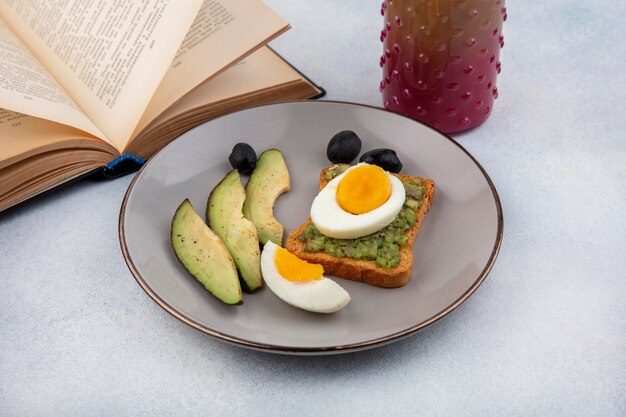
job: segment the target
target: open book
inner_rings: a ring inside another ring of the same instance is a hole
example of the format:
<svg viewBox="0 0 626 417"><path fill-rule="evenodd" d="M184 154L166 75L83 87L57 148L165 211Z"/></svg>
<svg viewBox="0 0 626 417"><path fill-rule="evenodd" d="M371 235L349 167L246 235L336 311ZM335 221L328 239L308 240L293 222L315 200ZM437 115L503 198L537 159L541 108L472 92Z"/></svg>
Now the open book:
<svg viewBox="0 0 626 417"><path fill-rule="evenodd" d="M178 135L207 120L234 110L262 103L318 96L322 91L264 45L289 28L289 24L258 0L148 0L123 2L112 0L0 0L0 211L47 189L103 166L113 169L115 162L129 158L140 162L149 157Z"/></svg>

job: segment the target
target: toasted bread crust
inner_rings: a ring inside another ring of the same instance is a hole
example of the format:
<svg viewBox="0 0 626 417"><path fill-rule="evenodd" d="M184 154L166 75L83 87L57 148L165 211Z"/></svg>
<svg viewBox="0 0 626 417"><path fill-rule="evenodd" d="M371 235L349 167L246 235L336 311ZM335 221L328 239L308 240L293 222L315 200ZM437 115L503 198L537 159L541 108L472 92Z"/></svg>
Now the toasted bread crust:
<svg viewBox="0 0 626 417"><path fill-rule="evenodd" d="M311 222L310 217L306 222L290 232L286 242L286 248L300 258L309 262L321 264L324 268L324 274L361 282L380 287L399 287L405 285L409 280L412 274L413 256L412 251L414 242L421 227L424 218L429 209L435 193L435 181L421 177L392 174L402 180L410 179L420 179L425 186L423 202L417 211L417 222L407 233L410 242L400 248L400 262L396 267L389 269L378 267L374 261L358 260L344 257L342 258L329 255L323 252L304 252L305 243L299 240L298 236L303 233ZM320 175L320 190L324 188L329 181L325 177L323 169Z"/></svg>

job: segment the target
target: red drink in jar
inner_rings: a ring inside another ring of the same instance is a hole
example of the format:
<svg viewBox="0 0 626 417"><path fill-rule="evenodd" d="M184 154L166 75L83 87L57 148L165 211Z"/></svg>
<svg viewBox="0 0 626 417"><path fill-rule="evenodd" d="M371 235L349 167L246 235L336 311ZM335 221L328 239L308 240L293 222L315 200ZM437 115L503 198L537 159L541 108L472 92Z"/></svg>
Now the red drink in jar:
<svg viewBox="0 0 626 417"><path fill-rule="evenodd" d="M504 0L387 0L382 3L381 13L384 17L384 26L380 36L384 46L380 64L383 69L383 79L380 84L385 108L424 122L444 132L453 133L470 129L484 122L492 111L494 100L498 95L496 78L501 69L499 58L500 49L503 45L502 25L507 16Z"/></svg>

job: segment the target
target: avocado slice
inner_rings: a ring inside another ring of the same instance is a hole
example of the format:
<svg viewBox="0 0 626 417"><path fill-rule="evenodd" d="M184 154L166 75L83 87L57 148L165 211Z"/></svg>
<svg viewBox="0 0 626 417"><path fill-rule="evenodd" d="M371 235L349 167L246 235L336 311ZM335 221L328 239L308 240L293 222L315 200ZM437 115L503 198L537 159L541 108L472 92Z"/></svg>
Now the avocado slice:
<svg viewBox="0 0 626 417"><path fill-rule="evenodd" d="M284 226L276 220L273 214L273 209L276 199L283 193L290 190L290 180L288 170L284 159L280 151L276 149L270 149L260 155L255 168L246 187L246 199L243 206L243 212L245 217L253 222L257 229L260 242L264 244L269 240L282 247L284 231Z"/></svg>
<svg viewBox="0 0 626 417"><path fill-rule="evenodd" d="M226 247L219 237L208 227L200 216L196 212L187 198L179 206L172 220L171 229L171 243L177 257L190 274L196 278L204 287L216 297L227 304L242 304L242 298L241 289L235 265Z"/></svg>
<svg viewBox="0 0 626 417"><path fill-rule="evenodd" d="M230 253L240 274L243 289L248 292L252 292L261 287L263 283L260 266L260 253L259 242L256 228L254 224L243 216L242 207L246 197L246 193L237 170L231 170L212 191L208 199L207 208L207 218L209 226L224 242Z"/></svg>

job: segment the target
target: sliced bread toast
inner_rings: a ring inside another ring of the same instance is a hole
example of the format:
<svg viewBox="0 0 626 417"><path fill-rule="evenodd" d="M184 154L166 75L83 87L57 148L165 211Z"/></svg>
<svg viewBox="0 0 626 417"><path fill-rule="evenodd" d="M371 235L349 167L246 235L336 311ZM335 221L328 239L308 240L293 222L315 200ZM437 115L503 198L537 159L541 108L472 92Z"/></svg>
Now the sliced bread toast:
<svg viewBox="0 0 626 417"><path fill-rule="evenodd" d="M400 248L400 261L398 265L388 269L377 266L376 261L360 260L344 257L337 257L321 252L305 252L305 243L297 237L303 234L311 222L310 217L306 222L290 232L286 242L286 248L300 258L309 262L321 264L324 268L324 274L361 282L380 287L399 287L405 285L409 280L412 274L413 256L412 250L415 239L421 227L425 216L429 209L435 193L435 181L421 177L392 174L402 180L411 179L420 179L424 187L423 199L420 207L416 209L417 220L414 226L406 232L409 241ZM320 174L319 189L323 189L329 181L325 176L326 167Z"/></svg>

